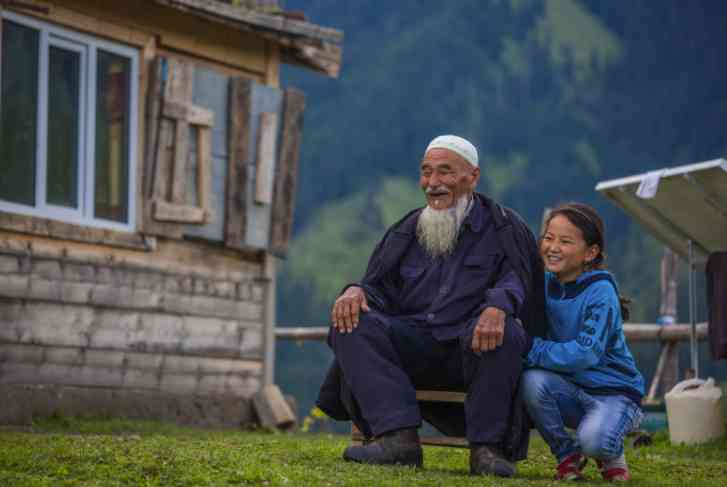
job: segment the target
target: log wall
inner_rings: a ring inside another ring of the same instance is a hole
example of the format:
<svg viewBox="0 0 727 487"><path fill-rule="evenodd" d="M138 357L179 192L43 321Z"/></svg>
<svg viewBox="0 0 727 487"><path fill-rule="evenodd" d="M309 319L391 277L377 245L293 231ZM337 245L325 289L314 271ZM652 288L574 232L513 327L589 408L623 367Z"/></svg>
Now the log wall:
<svg viewBox="0 0 727 487"><path fill-rule="evenodd" d="M266 281L261 278L262 269L247 262L240 271L217 277L208 273L181 272L119 263L104 263L16 251L0 247L0 384L44 384L134 389L184 395L249 397L260 389L263 355L263 311Z"/></svg>

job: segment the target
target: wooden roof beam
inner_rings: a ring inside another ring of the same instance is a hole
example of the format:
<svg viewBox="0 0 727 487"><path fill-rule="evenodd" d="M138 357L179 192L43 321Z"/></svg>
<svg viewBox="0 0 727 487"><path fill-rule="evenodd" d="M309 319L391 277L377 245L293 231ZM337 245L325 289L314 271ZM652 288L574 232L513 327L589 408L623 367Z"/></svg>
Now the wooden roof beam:
<svg viewBox="0 0 727 487"><path fill-rule="evenodd" d="M342 57L342 50L339 46L328 44L324 44L317 46L310 44L297 41L293 41L284 46L281 52L283 62L290 64L298 65L315 70L333 78L337 78L340 72Z"/></svg>
<svg viewBox="0 0 727 487"><path fill-rule="evenodd" d="M280 45L282 49L282 58L284 62L303 66L323 73L331 77L339 77L342 55L342 49L339 44L343 42L343 32L339 30L320 26L311 23L225 4L217 0L151 0L155 3L240 30L252 32Z"/></svg>
<svg viewBox="0 0 727 487"><path fill-rule="evenodd" d="M310 39L338 43L343 42L343 32L337 29L329 28L300 20L290 19L280 15L275 15L241 7L231 5L215 0L152 0L157 3L184 11L197 13L251 26L276 32L286 35L300 36Z"/></svg>

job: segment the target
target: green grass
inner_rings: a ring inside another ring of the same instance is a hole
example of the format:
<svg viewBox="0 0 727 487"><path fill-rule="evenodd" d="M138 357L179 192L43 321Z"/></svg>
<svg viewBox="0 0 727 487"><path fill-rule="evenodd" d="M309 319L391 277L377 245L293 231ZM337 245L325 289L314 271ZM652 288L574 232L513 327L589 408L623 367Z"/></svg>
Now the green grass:
<svg viewBox="0 0 727 487"><path fill-rule="evenodd" d="M474 479L466 474L468 458L466 450L425 447L425 470L400 467L375 467L343 463L340 453L347 443L345 436L265 433L230 431L209 431L178 427L160 423L109 419L101 420L56 418L37 423L27 429L0 429L0 486L221 486L244 485L286 486L311 485L334 486L393 486L408 485L439 486L506 485L545 486L559 484L552 480L553 460L540 438L531 442L530 458L518 465L518 478L507 480L486 478ZM626 452L635 478L631 485L670 486L727 485L727 439L697 447L671 447L665 434L658 434L652 446ZM594 480L599 478L592 461L586 469L587 478Z"/></svg>

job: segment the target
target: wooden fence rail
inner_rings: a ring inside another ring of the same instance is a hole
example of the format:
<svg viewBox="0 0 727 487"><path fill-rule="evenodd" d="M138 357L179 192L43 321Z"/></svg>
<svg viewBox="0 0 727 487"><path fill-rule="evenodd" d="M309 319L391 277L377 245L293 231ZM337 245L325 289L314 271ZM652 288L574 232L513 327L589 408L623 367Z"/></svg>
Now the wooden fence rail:
<svg viewBox="0 0 727 487"><path fill-rule="evenodd" d="M680 324L662 325L646 323L627 323L623 325L626 338L630 341L653 341L655 340L664 342L689 340L691 331L691 326L687 324ZM322 341L326 339L328 333L329 327L323 326L307 327L309 326L287 326L276 328L275 335L277 339L286 340L302 341L311 340L318 340ZM708 323L699 323L697 326L697 336L699 340L705 340L707 337Z"/></svg>
<svg viewBox="0 0 727 487"><path fill-rule="evenodd" d="M643 404L659 404L657 397L660 386L664 389L668 389L670 385L665 377L669 372L670 367L669 363L674 361L677 350L678 342L689 340L691 335L691 324L675 324L663 325L648 323L625 323L623 327L625 336L629 342L642 342L655 341L660 342L662 348L655 373L652 379L647 396L643 400ZM276 338L282 340L292 340L298 342L310 340L325 341L330 327L324 326L309 327L305 326L276 327L275 334ZM707 340L708 324L703 322L696 325L697 337L698 341Z"/></svg>

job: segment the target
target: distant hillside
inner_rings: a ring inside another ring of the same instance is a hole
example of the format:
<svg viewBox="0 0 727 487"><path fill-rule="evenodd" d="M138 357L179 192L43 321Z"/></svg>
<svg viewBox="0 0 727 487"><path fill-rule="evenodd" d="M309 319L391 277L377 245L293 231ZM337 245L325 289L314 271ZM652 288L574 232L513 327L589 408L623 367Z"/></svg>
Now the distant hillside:
<svg viewBox="0 0 727 487"><path fill-rule="evenodd" d="M550 0L459 0L455 2L404 0L393 2L341 2L337 0L287 0L285 8L305 10L313 21L345 29L344 69L340 80L326 80L291 68L283 72L287 82L303 87L308 95L296 220L298 235L323 206L359 192L377 192L386 178L399 177L415 181L418 162L430 137L445 132L460 133L476 142L481 152L483 175L481 189L520 211L535 226L544 208L562 200L582 199L602 209L609 223L611 254L641 253L643 245L620 213L592 190L597 181L660 167L713 158L727 152L727 142L721 122L727 111L727 70L721 67L721 48L727 41L727 2L671 0L660 2Z"/></svg>
<svg viewBox="0 0 727 487"><path fill-rule="evenodd" d="M543 208L564 200L583 200L599 208L606 219L610 260L625 293L635 298L635 319L654 320L656 311L659 245L628 222L626 217L592 190L597 181L663 167L714 158L727 153L727 139L722 121L727 119L727 74L722 57L727 40L727 2L665 0L658 2L622 0L458 0L454 2L427 0L368 1L286 0L286 9L305 11L314 22L345 30L344 63L341 80L329 80L287 67L283 80L303 88L308 95L296 217L296 237L291 258L283 270L278 303L280 323L324 323L338 284L357 279L373 244L383 232L388 214L403 210L396 194L406 194L407 205L420 204L416 191L417 166L427 141L440 133L458 133L473 140L479 147L483 176L480 189L521 212L537 231ZM294 354L281 357L283 361L304 359Z"/></svg>

